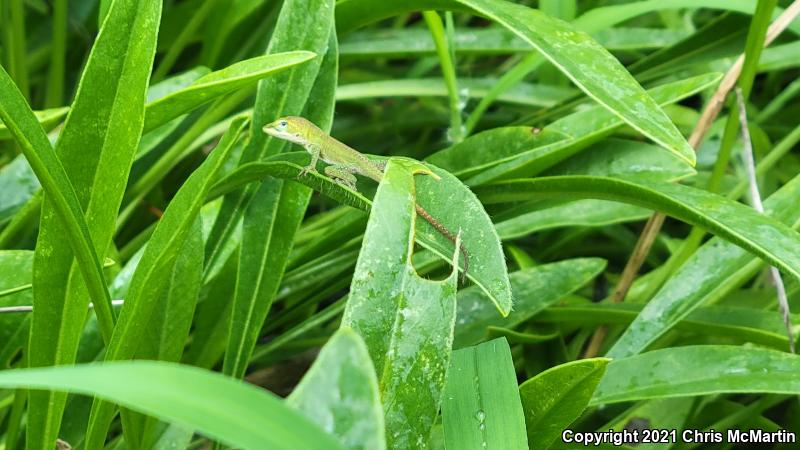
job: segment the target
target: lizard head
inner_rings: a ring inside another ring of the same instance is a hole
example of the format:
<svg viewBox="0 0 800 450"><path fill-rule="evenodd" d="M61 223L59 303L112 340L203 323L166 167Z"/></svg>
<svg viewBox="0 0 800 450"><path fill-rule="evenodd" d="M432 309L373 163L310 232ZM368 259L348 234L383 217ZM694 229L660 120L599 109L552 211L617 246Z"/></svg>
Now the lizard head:
<svg viewBox="0 0 800 450"><path fill-rule="evenodd" d="M309 121L301 117L287 116L268 124L263 127L263 131L267 134L271 136L301 145L305 145L307 138Z"/></svg>

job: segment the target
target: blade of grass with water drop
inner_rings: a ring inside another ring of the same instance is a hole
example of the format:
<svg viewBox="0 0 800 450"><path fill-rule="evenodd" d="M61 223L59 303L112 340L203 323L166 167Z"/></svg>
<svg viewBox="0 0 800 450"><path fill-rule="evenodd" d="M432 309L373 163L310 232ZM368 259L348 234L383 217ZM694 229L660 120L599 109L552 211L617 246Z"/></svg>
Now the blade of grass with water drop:
<svg viewBox="0 0 800 450"><path fill-rule="evenodd" d="M520 450L528 448L528 441L525 429L525 422L510 348L505 338L500 338L472 347L467 347L454 352L448 373L442 406L442 419L445 437L445 443L448 448L471 449L497 449Z"/></svg>

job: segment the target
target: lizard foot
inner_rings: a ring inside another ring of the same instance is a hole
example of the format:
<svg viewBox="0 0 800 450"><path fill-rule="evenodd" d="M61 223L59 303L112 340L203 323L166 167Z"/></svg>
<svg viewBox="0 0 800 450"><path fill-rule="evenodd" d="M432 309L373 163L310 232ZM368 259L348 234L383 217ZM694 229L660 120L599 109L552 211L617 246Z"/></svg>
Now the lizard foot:
<svg viewBox="0 0 800 450"><path fill-rule="evenodd" d="M313 172L316 173L317 171L315 167L311 165L310 165L303 167L303 168L299 173L297 177L297 178L301 178L308 174Z"/></svg>

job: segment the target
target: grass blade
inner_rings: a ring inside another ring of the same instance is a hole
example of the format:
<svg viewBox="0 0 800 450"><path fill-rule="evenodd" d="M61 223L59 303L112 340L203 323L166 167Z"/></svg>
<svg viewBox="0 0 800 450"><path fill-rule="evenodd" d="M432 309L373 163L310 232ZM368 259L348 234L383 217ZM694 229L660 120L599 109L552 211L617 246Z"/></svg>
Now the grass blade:
<svg viewBox="0 0 800 450"><path fill-rule="evenodd" d="M611 362L590 403L592 405L647 399L721 393L780 393L797 395L800 391L800 381L796 375L800 367L800 356L767 349L717 345L698 345L662 349Z"/></svg>
<svg viewBox="0 0 800 450"><path fill-rule="evenodd" d="M528 449L528 442L525 430L525 420L522 409L511 351L507 342L503 337L473 347L469 347L455 351L448 371L442 406L442 419L445 437L445 443L448 448L469 449Z"/></svg>
<svg viewBox="0 0 800 450"><path fill-rule="evenodd" d="M171 274L180 250L195 222L208 190L220 169L225 162L236 140L246 123L245 118L239 118L233 122L229 130L217 146L217 150L191 175L173 199L160 221L149 242L133 277L121 314L105 356L107 361L133 358L149 327L150 319L159 302L160 295ZM114 412L114 405L101 401L95 401L87 434L86 448L101 447Z"/></svg>
<svg viewBox="0 0 800 450"><path fill-rule="evenodd" d="M620 201L654 209L706 229L749 251L800 279L800 234L778 221L760 214L741 204L711 193L677 184L639 181L635 182L608 177L564 176L510 181L478 188L477 193L482 200L489 203L528 200L537 195L573 198L594 198Z"/></svg>
<svg viewBox="0 0 800 450"><path fill-rule="evenodd" d="M226 198L222 207L226 214L220 214L214 227L227 227L238 221L238 215L244 210L242 221L242 242L239 257L239 268L231 315L229 339L223 364L223 373L237 377L244 375L258 337L283 275L293 243L293 237L302 219L310 197L310 190L301 184L275 179L269 179ZM267 52L272 53L288 50L289 46L315 52L319 56L310 63L270 78L260 85L255 104L250 143L243 152L240 164L280 153L285 143L269 138L262 130L263 126L281 116L301 114L309 105L305 104L313 89L335 90L338 59L333 31L333 2L329 0L297 0L284 3ZM334 106L332 94L323 96L328 101L313 112L319 116L307 118L329 128ZM230 205L233 210L225 211Z"/></svg>
<svg viewBox="0 0 800 450"><path fill-rule="evenodd" d="M272 394L247 384L201 369L169 363L146 361L136 361L8 371L0 372L0 385L7 388L51 389L97 396L167 421L178 423L236 447L251 450L260 450L266 447L276 449L343 449L336 439L325 433L307 419L290 408ZM242 421L247 416L250 420Z"/></svg>

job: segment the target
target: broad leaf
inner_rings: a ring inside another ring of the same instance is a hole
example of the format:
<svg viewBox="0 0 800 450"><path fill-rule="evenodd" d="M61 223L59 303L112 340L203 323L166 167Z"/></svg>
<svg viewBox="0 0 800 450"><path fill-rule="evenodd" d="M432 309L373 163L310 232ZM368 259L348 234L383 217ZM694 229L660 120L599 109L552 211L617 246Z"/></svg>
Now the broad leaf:
<svg viewBox="0 0 800 450"><path fill-rule="evenodd" d="M585 410L603 375L610 360L605 358L591 358L567 363L551 368L520 385L519 389L526 421L530 449L547 449L576 418Z"/></svg>
<svg viewBox="0 0 800 450"><path fill-rule="evenodd" d="M380 450L386 448L386 442L382 407L379 396L378 383L366 346L360 336L344 326L333 335L323 348L312 366L287 399L288 405L298 410L329 434L337 436L344 446L349 449Z"/></svg>
<svg viewBox="0 0 800 450"><path fill-rule="evenodd" d="M445 281L431 281L419 277L411 263L414 238L414 173L420 173L419 178L432 172L418 162L402 159L390 159L383 179L378 188L341 325L353 328L364 339L377 372L386 421L388 446L395 449L425 448L438 413L446 371L450 361L456 310L456 287L457 271L453 270ZM460 255L455 251L453 264Z"/></svg>

